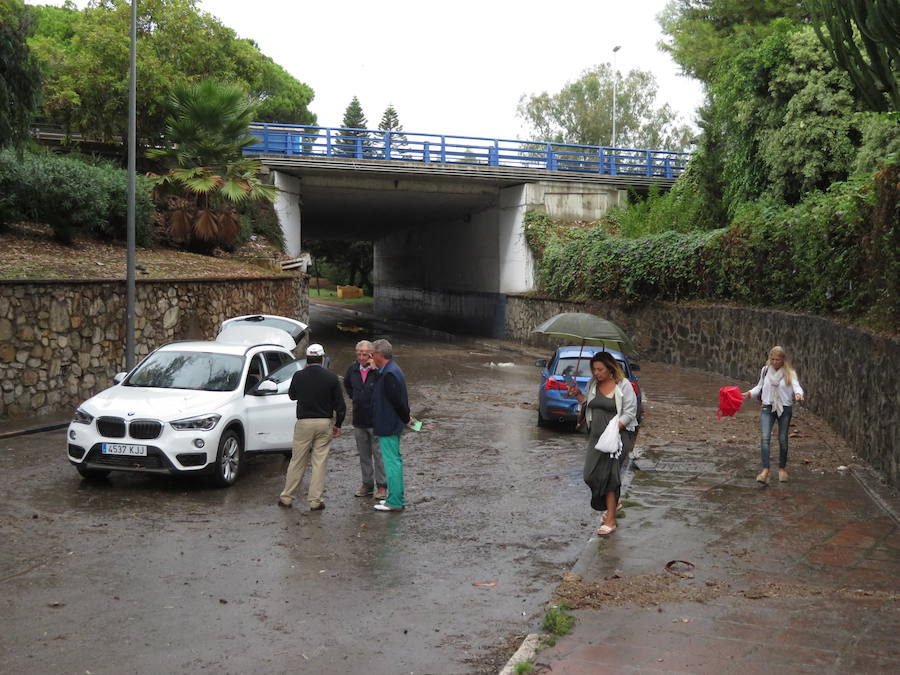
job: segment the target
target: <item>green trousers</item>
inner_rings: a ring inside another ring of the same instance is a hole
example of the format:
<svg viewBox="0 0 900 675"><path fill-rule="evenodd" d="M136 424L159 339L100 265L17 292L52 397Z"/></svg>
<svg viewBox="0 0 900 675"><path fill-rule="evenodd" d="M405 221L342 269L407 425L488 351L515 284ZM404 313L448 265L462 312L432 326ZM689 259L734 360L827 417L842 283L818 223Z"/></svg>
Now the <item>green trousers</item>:
<svg viewBox="0 0 900 675"><path fill-rule="evenodd" d="M378 436L386 478L388 495L385 504L392 507L405 507L404 482L402 460L400 452L400 435Z"/></svg>

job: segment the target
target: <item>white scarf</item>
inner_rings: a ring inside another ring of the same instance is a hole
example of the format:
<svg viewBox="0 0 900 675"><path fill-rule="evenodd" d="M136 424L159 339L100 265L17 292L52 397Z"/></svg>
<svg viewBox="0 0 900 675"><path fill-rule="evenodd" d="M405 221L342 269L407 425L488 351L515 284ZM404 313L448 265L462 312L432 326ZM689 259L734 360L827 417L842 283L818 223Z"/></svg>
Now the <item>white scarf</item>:
<svg viewBox="0 0 900 675"><path fill-rule="evenodd" d="M779 390L780 385L784 377L784 367L778 369L768 368L765 379L764 388L768 387L768 397L772 402L772 412L779 416L783 413L783 405ZM763 398L766 398L764 391Z"/></svg>

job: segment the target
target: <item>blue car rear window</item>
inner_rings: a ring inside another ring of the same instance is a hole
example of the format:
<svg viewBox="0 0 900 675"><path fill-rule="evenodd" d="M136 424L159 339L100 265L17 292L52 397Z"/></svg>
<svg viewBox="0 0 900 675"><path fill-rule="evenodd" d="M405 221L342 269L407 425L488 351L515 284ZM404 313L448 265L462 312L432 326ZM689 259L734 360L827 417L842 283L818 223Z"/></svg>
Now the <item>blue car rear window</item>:
<svg viewBox="0 0 900 675"><path fill-rule="evenodd" d="M577 357L570 358L566 357L558 359L555 365L553 374L561 376L572 375L576 377L590 377L590 356L585 356L580 359L580 363ZM628 371L623 362L619 360L617 360L624 373L627 375ZM575 372L577 364L577 373Z"/></svg>

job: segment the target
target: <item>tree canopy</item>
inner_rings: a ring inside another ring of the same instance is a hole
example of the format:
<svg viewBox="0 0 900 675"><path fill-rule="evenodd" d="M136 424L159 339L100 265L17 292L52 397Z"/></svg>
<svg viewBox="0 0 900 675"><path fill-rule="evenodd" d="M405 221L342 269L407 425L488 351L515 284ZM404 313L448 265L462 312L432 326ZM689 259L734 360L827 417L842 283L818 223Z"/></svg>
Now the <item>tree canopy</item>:
<svg viewBox="0 0 900 675"><path fill-rule="evenodd" d="M37 105L40 88L40 71L36 60L28 48L26 41L32 23L29 14L21 0L0 0L0 147L8 145L20 145L27 139L33 112Z"/></svg>
<svg viewBox="0 0 900 675"><path fill-rule="evenodd" d="M342 119L341 126L344 130L339 133L342 139L334 144L334 153L342 155L355 155L357 151L357 143L361 143L363 149L370 144L368 140L369 135L365 130L368 124L365 114L357 97L355 95L346 108ZM363 139L358 141L355 139Z"/></svg>
<svg viewBox="0 0 900 675"><path fill-rule="evenodd" d="M682 69L684 73L708 84L713 78L719 66L727 64L731 58L748 48L753 47L775 30L772 22L786 18L798 24L805 18L805 12L798 0L670 0L658 19L666 38L659 44L660 48L670 53L673 59Z"/></svg>
<svg viewBox="0 0 900 675"><path fill-rule="evenodd" d="M342 119L341 126L348 129L366 129L368 123L358 97L354 96L346 108Z"/></svg>
<svg viewBox="0 0 900 675"><path fill-rule="evenodd" d="M521 97L518 108L518 116L529 124L539 137L547 141L591 145L610 145L612 136L613 71L608 63L584 71L579 78L568 83L557 93L543 92L539 94ZM690 128L678 122L677 117L668 104L656 106L657 86L654 76L647 71L631 70L624 77L618 72L616 104L616 144L622 146L678 150L686 148L692 134Z"/></svg>
<svg viewBox="0 0 900 675"><path fill-rule="evenodd" d="M399 116L396 110L392 104L389 104L383 114L378 128L387 131L403 132L403 128L399 120Z"/></svg>
<svg viewBox="0 0 900 675"><path fill-rule="evenodd" d="M707 101L700 111L701 134L688 179L700 197L697 201L684 191L669 198L691 200L693 213L708 227L720 227L748 201L764 198L795 205L809 191L826 189L830 184L847 179L855 170L872 170L877 163L899 149L900 139L896 122L886 115L872 115L845 67L835 68L832 56L815 33L823 33L805 6L826 0L810 0L805 4L790 0L673 0L659 19L668 40L663 45L686 72L696 75L705 84ZM887 102L884 87L879 95Z"/></svg>
<svg viewBox="0 0 900 675"><path fill-rule="evenodd" d="M314 95L311 87L297 80L260 52L254 41L238 38L235 32L196 7L196 0L142 0L138 6L138 139L141 144L154 145L164 136L168 102L174 88L209 77L243 86L257 106L257 120L314 125L316 118L307 108ZM126 0L98 0L86 8L37 6L32 8L37 20L35 34L28 42L40 61L44 76L42 114L72 131L108 140L123 138L127 130L128 65L130 49L130 3Z"/></svg>

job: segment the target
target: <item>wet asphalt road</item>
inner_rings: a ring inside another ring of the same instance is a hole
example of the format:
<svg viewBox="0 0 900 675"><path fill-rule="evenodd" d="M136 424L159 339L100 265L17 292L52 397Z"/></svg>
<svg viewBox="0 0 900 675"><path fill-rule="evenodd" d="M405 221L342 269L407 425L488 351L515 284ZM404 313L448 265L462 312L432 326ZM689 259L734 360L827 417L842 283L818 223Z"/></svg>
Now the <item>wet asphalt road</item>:
<svg viewBox="0 0 900 675"><path fill-rule="evenodd" d="M84 482L66 460L64 430L0 441L0 579L2 587L1 673L351 673L490 673L517 636L536 629L555 582L573 565L595 522L581 478L584 438L569 432L536 428L537 371L530 356L428 337L354 317L341 310L317 306L313 316L314 340L324 343L340 375L352 359L357 339L388 336L409 381L412 413L426 422L425 432L405 435L402 441L409 507L404 514L375 513L372 501L351 496L361 478L352 433L336 440L329 460L325 511L276 508L286 465L280 455L252 458L234 488L219 490L201 481L117 473L101 483ZM489 368L489 362L515 362L515 367Z"/></svg>

